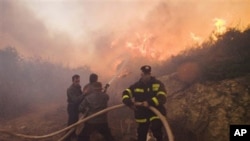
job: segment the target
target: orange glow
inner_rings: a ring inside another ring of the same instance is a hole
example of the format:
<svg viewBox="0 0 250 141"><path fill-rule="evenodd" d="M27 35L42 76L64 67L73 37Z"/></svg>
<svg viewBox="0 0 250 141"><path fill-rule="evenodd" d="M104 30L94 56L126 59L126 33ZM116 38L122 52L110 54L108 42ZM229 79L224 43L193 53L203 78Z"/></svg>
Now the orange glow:
<svg viewBox="0 0 250 141"><path fill-rule="evenodd" d="M203 42L202 38L198 36L191 32L190 35L192 39L193 39L195 43L201 44Z"/></svg>
<svg viewBox="0 0 250 141"><path fill-rule="evenodd" d="M116 60L128 60L136 65L136 61L149 61L157 63L179 53L195 44L200 44L212 34L216 41L216 35L224 33L227 27L238 27L243 29L249 25L250 21L250 0L211 0L207 1L187 0L170 0L166 1L158 0L90 0L2 0L0 7L0 17L5 20L0 20L0 49L9 46L16 47L18 51L25 57L37 57L48 60L54 63L59 63L74 68L88 65L94 72L101 73L105 72L108 78L115 74L117 70Z"/></svg>
<svg viewBox="0 0 250 141"><path fill-rule="evenodd" d="M177 70L177 76L179 79L180 80L184 82L192 82L198 78L200 74L200 70L198 65L196 63L192 62L188 62L186 63L181 65Z"/></svg>

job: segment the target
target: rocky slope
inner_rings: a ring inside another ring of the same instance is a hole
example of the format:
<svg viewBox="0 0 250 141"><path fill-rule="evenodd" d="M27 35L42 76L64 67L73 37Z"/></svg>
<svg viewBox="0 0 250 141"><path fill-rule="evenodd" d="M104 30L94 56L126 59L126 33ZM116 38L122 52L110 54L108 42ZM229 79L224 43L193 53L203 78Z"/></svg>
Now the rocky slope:
<svg viewBox="0 0 250 141"><path fill-rule="evenodd" d="M229 124L250 124L250 74L237 78L219 81L209 81L192 83L192 84L185 82L179 80L177 74L170 75L161 77L161 79L165 84L168 91L168 98L166 106L168 110L167 117L170 123L175 136L175 141L229 141Z"/></svg>

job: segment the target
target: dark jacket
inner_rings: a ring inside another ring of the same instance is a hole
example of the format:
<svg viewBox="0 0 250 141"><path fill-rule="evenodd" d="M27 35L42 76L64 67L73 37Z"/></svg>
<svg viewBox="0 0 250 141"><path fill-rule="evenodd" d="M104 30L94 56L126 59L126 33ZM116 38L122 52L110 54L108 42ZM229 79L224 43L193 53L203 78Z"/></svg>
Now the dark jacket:
<svg viewBox="0 0 250 141"><path fill-rule="evenodd" d="M164 84L160 81L155 78L156 77L151 77L149 82L147 84L143 83L141 79L137 82L132 85L127 89L123 91L123 97L122 99L124 104L128 106L129 106L133 105L132 98L134 98L134 102L140 102L147 101L149 105L154 107L158 109L164 116L166 113L164 105L166 101L166 92ZM146 107L138 106L137 105L137 110L133 111L135 112L135 117L137 122L146 122L146 121L154 119L155 117L157 118L155 114L147 108Z"/></svg>
<svg viewBox="0 0 250 141"><path fill-rule="evenodd" d="M109 97L106 93L102 93L101 91L93 91L85 97L83 101L81 103L79 107L79 111L85 113L83 112L87 112L87 116L91 115L100 111L106 108L108 103ZM107 113L105 113L91 119L86 122L90 123L103 123L107 122Z"/></svg>
<svg viewBox="0 0 250 141"><path fill-rule="evenodd" d="M67 90L67 99L68 105L74 106L78 107L81 101L83 100L84 96L82 93L81 88L81 86L79 85L76 86L72 84Z"/></svg>

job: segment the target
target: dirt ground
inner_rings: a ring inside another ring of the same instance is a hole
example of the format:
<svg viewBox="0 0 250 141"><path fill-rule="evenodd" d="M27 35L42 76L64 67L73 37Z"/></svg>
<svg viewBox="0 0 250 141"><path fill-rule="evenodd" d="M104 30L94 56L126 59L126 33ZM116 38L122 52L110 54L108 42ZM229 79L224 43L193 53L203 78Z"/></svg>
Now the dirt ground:
<svg viewBox="0 0 250 141"><path fill-rule="evenodd" d="M32 108L29 112L25 113L18 117L10 119L0 120L0 130L5 130L10 131L16 133L27 135L38 136L46 135L60 130L67 126L67 117L66 104L62 104L56 103L49 104L39 104L35 106L32 106ZM120 110L126 113L128 109L122 109L110 112L109 113L109 123L110 127L115 139L121 141L129 141L134 138L135 128L134 123L130 123L127 118L126 120L119 118L120 114ZM0 141L35 141L33 140L40 141L58 141L66 132L48 138L38 139L26 139L7 134L0 133ZM104 139L98 133L94 133L91 137L91 141L101 141Z"/></svg>
<svg viewBox="0 0 250 141"><path fill-rule="evenodd" d="M67 119L67 117L66 106L61 104L55 103L51 104L43 104L35 106L32 106L32 110L27 113L21 115L21 116L11 119L0 120L0 129L22 134L29 135L34 135L38 136L43 135L54 132L63 128L66 127ZM28 140L17 137L0 133L0 140L3 141L15 141ZM59 139L62 134L51 138L43 139L40 140L42 141L50 141L57 140L58 137ZM29 140L33 140L35 139L31 139Z"/></svg>

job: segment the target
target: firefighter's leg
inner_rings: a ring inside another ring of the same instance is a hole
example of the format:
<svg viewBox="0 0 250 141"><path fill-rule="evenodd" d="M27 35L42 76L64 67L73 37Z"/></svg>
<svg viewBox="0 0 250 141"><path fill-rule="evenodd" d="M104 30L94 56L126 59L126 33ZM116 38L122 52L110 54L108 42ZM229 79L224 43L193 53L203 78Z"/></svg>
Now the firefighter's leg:
<svg viewBox="0 0 250 141"><path fill-rule="evenodd" d="M146 123L140 123L138 124L137 133L138 134L137 137L137 141L146 141L147 134L149 127L149 122L144 122Z"/></svg>
<svg viewBox="0 0 250 141"><path fill-rule="evenodd" d="M151 121L151 125L150 128L153 134L153 135L157 140L158 141L162 141L163 140L163 136L162 129L163 125L161 121L159 119L155 119Z"/></svg>

